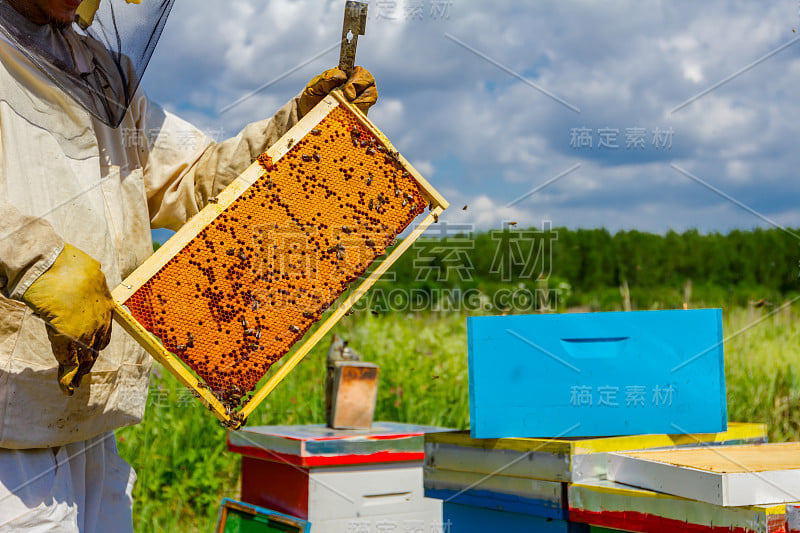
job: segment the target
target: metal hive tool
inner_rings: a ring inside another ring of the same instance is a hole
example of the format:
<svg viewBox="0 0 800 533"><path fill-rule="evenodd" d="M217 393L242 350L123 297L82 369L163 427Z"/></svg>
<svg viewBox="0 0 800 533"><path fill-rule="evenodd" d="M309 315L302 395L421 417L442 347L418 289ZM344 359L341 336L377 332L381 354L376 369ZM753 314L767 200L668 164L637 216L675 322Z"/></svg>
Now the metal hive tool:
<svg viewBox="0 0 800 533"><path fill-rule="evenodd" d="M223 423L236 430L259 404L368 289L446 208L448 204L419 174L364 115L335 91L320 103L267 152L113 291L116 321L199 398ZM307 340L302 337L374 261L385 254L395 238L428 209L427 215L333 312ZM263 380L271 367L303 340L276 373Z"/></svg>

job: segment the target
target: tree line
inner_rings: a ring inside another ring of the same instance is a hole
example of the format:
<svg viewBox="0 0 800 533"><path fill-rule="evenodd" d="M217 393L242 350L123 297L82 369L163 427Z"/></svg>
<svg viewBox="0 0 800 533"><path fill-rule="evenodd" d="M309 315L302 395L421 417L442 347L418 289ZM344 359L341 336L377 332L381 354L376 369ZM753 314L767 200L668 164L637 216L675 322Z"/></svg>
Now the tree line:
<svg viewBox="0 0 800 533"><path fill-rule="evenodd" d="M573 304L585 303L593 294L618 294L620 285L627 284L634 295L638 294L640 307L649 307L651 298L676 299L684 298L688 281L694 288L695 295L712 303L730 299L742 303L753 298L780 299L791 293L800 291L800 239L797 231L777 229L736 230L726 233L700 233L697 229L659 234L631 230L612 233L605 229L579 229L555 228L544 230L507 228L502 230L468 233L443 231L441 237L420 239L392 267L394 286L479 288L488 292L504 285L531 285L547 281L550 287L569 286Z"/></svg>

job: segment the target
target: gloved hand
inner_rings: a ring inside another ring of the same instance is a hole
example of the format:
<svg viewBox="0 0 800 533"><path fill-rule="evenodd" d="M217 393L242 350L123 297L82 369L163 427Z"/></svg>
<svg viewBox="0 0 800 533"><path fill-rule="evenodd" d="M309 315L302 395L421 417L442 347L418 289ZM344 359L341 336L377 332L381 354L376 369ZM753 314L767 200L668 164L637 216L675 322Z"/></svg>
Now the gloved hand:
<svg viewBox="0 0 800 533"><path fill-rule="evenodd" d="M329 93L334 89L341 86L345 98L366 114L371 106L376 103L378 96L374 78L369 71L361 67L355 67L352 76L348 79L345 73L338 68L329 69L312 79L301 94L299 105L299 111L301 118L315 106Z"/></svg>
<svg viewBox="0 0 800 533"><path fill-rule="evenodd" d="M51 267L34 282L23 295L22 300L41 318L47 322L47 330L54 354L59 364L58 375L59 385L65 394L72 395L84 375L89 373L99 353L110 341L113 301L99 263L79 249L67 244Z"/></svg>

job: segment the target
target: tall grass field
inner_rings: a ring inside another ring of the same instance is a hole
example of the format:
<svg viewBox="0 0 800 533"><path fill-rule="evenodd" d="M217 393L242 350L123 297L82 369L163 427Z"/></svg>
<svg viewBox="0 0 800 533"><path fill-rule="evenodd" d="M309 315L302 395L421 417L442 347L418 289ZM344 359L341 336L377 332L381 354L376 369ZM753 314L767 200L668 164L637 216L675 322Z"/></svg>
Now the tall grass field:
<svg viewBox="0 0 800 533"><path fill-rule="evenodd" d="M156 366L151 382L151 391L146 416L140 425L117 431L120 453L137 470L138 478L134 494L134 525L138 532L163 531L212 531L221 498L239 496L239 456L226 451L226 430L166 372ZM364 311L343 319L335 330L369 361L379 364L381 371L376 420L388 420L464 429L469 427L466 317L461 314L391 314L376 316ZM788 307L780 310L758 309L724 310L724 327L728 408L730 420L768 423L770 441L800 440L800 337L800 328L792 318L799 310ZM248 425L324 423L324 374L327 343L320 343L249 418Z"/></svg>

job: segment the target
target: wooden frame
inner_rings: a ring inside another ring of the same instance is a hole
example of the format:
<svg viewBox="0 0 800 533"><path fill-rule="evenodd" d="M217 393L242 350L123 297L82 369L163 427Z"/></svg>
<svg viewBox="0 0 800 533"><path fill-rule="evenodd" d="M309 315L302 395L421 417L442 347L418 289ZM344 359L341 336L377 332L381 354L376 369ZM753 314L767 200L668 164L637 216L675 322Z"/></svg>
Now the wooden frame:
<svg viewBox="0 0 800 533"><path fill-rule="evenodd" d="M187 223L121 284L113 290L112 295L116 303L114 318L151 356L167 368L181 383L187 387L226 425L232 429L239 429L253 411L368 290L423 233L450 204L398 152L396 159L417 183L430 205L430 211L409 235L387 256L307 339L301 340L295 352L284 357L282 366L258 388L252 398L237 413L228 408L210 391L201 385L200 381L179 358L168 351L157 338L140 325L123 305L130 297L256 181L260 178L263 170L256 161L219 195L216 203L210 203ZM276 162L289 152L294 142L306 136L321 121L340 105L348 111L389 150L397 152L383 133L359 110L348 103L338 90L329 95L305 116L274 145L267 150L266 155Z"/></svg>

